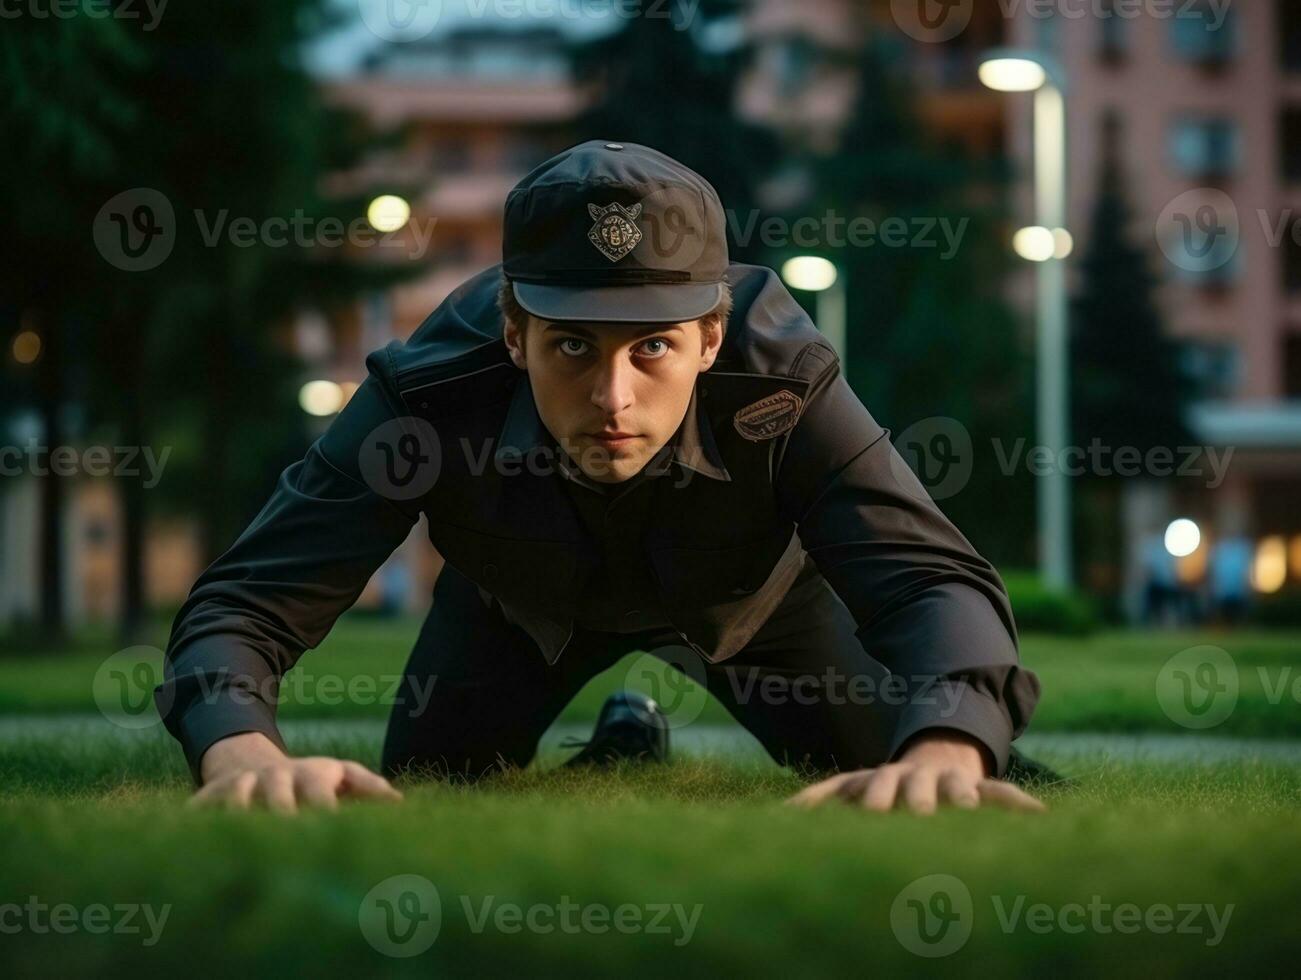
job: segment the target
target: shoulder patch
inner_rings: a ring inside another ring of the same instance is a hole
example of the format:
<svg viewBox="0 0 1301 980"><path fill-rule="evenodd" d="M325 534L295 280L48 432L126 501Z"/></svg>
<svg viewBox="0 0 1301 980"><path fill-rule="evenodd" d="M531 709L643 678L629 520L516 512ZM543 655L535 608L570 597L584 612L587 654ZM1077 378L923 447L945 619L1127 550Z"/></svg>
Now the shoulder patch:
<svg viewBox="0 0 1301 980"><path fill-rule="evenodd" d="M789 389L782 389L774 394L752 403L738 410L733 417L734 428L745 439L756 442L771 439L793 428L798 418L804 400Z"/></svg>

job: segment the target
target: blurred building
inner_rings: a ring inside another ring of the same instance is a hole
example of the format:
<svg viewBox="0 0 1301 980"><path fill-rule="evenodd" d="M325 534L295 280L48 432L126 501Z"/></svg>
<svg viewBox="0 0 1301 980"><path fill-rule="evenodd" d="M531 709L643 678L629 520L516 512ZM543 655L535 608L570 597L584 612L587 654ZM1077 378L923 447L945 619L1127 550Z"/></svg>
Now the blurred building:
<svg viewBox="0 0 1301 980"><path fill-rule="evenodd" d="M356 74L323 82L326 100L362 111L379 128L403 127L408 135L394 151L371 158L359 172L340 176L340 186L380 194L414 186L409 223L396 238L400 244L374 260L418 264L422 273L400 286L362 298L347 315L330 321L306 311L295 327L296 346L306 365L305 381L326 380L339 385L343 401L362 379L364 356L395 339L404 341L459 283L500 260L503 208L508 191L531 169L570 144L567 127L584 105L584 97L572 80L564 33L546 25L521 29L467 28L405 44L383 44L363 59ZM441 561L430 545L422 522L371 582L358 604L363 607L418 608L427 603Z"/></svg>
<svg viewBox="0 0 1301 980"><path fill-rule="evenodd" d="M857 94L852 51L867 31L879 31L904 42L920 114L934 138L961 146L974 156L1008 155L1016 167L1014 226L1033 224L1031 97L990 92L977 81L977 67L985 51L1004 46L1031 50L1056 60L1066 79L1068 132L1068 226L1082 255L1097 197L1103 121L1112 112L1118 120L1134 238L1147 245L1161 284L1159 302L1169 331L1181 343L1183 367L1201 390L1188 422L1199 443L1232 455L1227 480L1214 488L1193 480L1128 480L1125 491L1125 568L1117 570L1130 608L1137 615L1143 586L1142 546L1178 516L1194 518L1202 531L1202 545L1179 565L1186 578L1204 579L1218 539L1248 538L1254 550L1252 581L1259 593L1301 582L1301 394L1301 16L1296 0L1219 3L1140 4L1074 0L1042 4L973 0L931 12L963 19L961 31L936 44L907 39L890 0L807 0L797 5L775 0L753 0L745 24L756 53L737 111L775 127L797 151L817 153L832 149ZM1218 190L1233 203L1213 216L1230 234L1186 246L1168 234L1173 211L1195 220L1211 215L1201 207ZM1027 314L1033 313L1033 266L1008 283L1009 295ZM773 204L788 204L802 192L797 169L773 189Z"/></svg>
<svg viewBox="0 0 1301 980"><path fill-rule="evenodd" d="M1156 5L1098 3L1101 16L1036 16L1026 4L1009 23L1008 44L1050 54L1062 68L1067 88L1069 194L1068 217L1078 256L1085 247L1097 189L1104 120L1113 113L1122 133L1119 145L1136 240L1147 244L1161 282L1159 301L1169 331L1182 343L1185 370L1196 378L1201 394L1188 422L1198 443L1233 453L1226 480L1212 489L1206 480L1129 481L1126 505L1127 595L1135 601L1141 585L1140 543L1178 517L1193 518L1202 529L1202 545L1182 563L1186 575L1200 579L1217 539L1244 534L1256 544L1252 578L1259 593L1301 582L1301 565L1287 570L1284 552L1301 550L1301 321L1301 73L1301 5L1289 0L1218 4L1196 1L1159 14ZM1008 96L1009 147L1026 174L1031 164L1029 96ZM1021 201L1023 223L1032 224L1028 186Z"/></svg>

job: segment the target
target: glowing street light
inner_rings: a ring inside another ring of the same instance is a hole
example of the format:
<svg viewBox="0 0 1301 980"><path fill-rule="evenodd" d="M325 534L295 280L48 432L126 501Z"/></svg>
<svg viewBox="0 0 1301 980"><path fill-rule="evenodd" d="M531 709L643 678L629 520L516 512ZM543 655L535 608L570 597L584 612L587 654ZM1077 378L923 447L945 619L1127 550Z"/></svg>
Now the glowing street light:
<svg viewBox="0 0 1301 980"><path fill-rule="evenodd" d="M1033 116L1035 225L1017 231L1012 244L1018 256L1037 263L1036 314L1036 423L1038 440L1058 459L1068 440L1067 300L1062 260L1071 253L1074 243L1065 227L1066 193L1066 132L1062 74L1051 62L1036 53L1002 49L989 52L977 69L981 83L998 92L1033 92ZM1060 467L1039 478L1036 502L1041 576L1051 587L1068 588L1072 578L1070 499L1069 475Z"/></svg>
<svg viewBox="0 0 1301 980"><path fill-rule="evenodd" d="M1187 557L1195 552L1201 543L1201 533L1197 524L1192 520L1185 518L1180 518L1173 521L1167 526L1164 536L1164 546L1170 555L1177 558Z"/></svg>
<svg viewBox="0 0 1301 980"><path fill-rule="evenodd" d="M993 90L1001 92L1027 92L1037 90L1043 86L1048 78L1044 65L1034 57L1011 54L999 56L992 52L978 67L978 77L982 84Z"/></svg>
<svg viewBox="0 0 1301 980"><path fill-rule="evenodd" d="M397 231L404 227L410 218L411 210L409 203L404 199L395 195L381 195L372 200L367 210L367 220L376 230L387 233Z"/></svg>
<svg viewBox="0 0 1301 980"><path fill-rule="evenodd" d="M342 408L345 401L343 389L339 384L328 380L313 380L304 384L299 393L299 404L303 411L315 417L324 417L335 414Z"/></svg>
<svg viewBox="0 0 1301 980"><path fill-rule="evenodd" d="M781 268L781 278L789 287L817 293L816 324L843 360L846 355L846 307L844 278L833 263L819 256L796 256L785 261Z"/></svg>

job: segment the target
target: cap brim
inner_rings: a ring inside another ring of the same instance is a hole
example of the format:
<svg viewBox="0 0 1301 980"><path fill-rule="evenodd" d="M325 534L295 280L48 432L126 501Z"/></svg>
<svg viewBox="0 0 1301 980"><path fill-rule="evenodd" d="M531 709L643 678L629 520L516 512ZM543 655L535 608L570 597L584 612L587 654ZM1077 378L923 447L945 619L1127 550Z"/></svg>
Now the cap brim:
<svg viewBox="0 0 1301 980"><path fill-rule="evenodd" d="M529 313L544 320L561 321L632 323L651 322L683 322L700 318L715 309L723 298L723 283L651 283L632 285L582 287L578 286L516 282L512 283L514 294L521 307Z"/></svg>

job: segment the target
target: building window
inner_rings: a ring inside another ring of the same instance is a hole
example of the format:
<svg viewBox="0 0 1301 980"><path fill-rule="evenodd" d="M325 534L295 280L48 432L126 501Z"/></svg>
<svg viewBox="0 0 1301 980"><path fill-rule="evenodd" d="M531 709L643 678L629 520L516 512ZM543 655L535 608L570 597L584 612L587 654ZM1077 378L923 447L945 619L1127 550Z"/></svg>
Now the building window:
<svg viewBox="0 0 1301 980"><path fill-rule="evenodd" d="M1213 399L1228 398L1233 395L1239 379L1240 360L1237 348L1233 344L1222 341L1198 341L1192 340L1181 345L1179 357L1182 372L1197 388L1197 397Z"/></svg>
<svg viewBox="0 0 1301 980"><path fill-rule="evenodd" d="M1226 119L1184 118L1175 121L1170 131L1170 148L1175 167L1181 175L1201 178L1224 177L1236 171L1240 164L1240 143L1238 127L1234 121Z"/></svg>
<svg viewBox="0 0 1301 980"><path fill-rule="evenodd" d="M1288 292L1301 292L1301 243L1298 243L1298 237L1301 233L1301 222L1293 221L1288 224L1281 246L1284 285Z"/></svg>
<svg viewBox="0 0 1301 980"><path fill-rule="evenodd" d="M1276 0L1275 6L1276 14L1276 33L1279 40L1279 51L1281 67L1289 72L1301 72L1301 6L1294 0Z"/></svg>
<svg viewBox="0 0 1301 980"><path fill-rule="evenodd" d="M1223 225L1212 209L1205 209L1208 216L1186 215L1183 221L1171 227L1169 235L1164 239L1164 250L1169 259L1175 279L1199 287L1211 290L1222 290L1230 286L1239 278L1242 256L1236 228Z"/></svg>
<svg viewBox="0 0 1301 980"><path fill-rule="evenodd" d="M1104 0L1098 22L1099 33L1098 44L1098 51L1100 59L1107 63L1115 64L1123 61L1128 51L1129 36L1126 18L1116 12L1114 0Z"/></svg>
<svg viewBox="0 0 1301 980"><path fill-rule="evenodd" d="M1035 21L1033 46L1039 51L1048 54L1055 54L1059 51L1060 35L1060 25L1056 10L1049 8L1035 14Z"/></svg>
<svg viewBox="0 0 1301 980"><path fill-rule="evenodd" d="M797 36L782 43L777 47L777 73L778 86L781 97L789 99L799 95L810 82L816 56L811 42L805 38Z"/></svg>
<svg viewBox="0 0 1301 980"><path fill-rule="evenodd" d="M1301 107L1286 107L1281 111L1279 129L1280 165L1280 176L1287 181L1301 181Z"/></svg>
<svg viewBox="0 0 1301 980"><path fill-rule="evenodd" d="M1226 5L1215 4L1205 1L1183 5L1171 20L1171 38L1175 54L1183 60L1210 66L1223 64L1231 59L1236 47L1236 22L1233 9Z"/></svg>
<svg viewBox="0 0 1301 980"><path fill-rule="evenodd" d="M1286 398L1301 398L1301 334L1292 333L1284 336L1284 392Z"/></svg>

